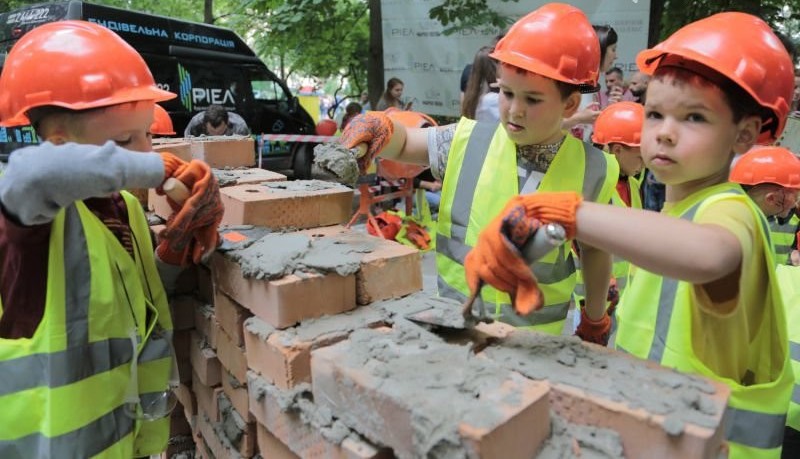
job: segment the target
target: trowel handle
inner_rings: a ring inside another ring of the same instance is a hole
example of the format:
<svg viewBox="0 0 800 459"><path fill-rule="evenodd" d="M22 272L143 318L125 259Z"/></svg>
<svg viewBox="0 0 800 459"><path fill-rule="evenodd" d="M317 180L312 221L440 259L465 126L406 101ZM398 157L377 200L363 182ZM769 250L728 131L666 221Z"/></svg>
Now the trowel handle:
<svg viewBox="0 0 800 459"><path fill-rule="evenodd" d="M360 158L364 156L367 152L369 147L367 143L360 143L351 149L351 151L355 153L356 157L356 158Z"/></svg>
<svg viewBox="0 0 800 459"><path fill-rule="evenodd" d="M184 203L191 195L191 192L185 184L176 178L172 177L166 180L162 186L165 194L179 205Z"/></svg>
<svg viewBox="0 0 800 459"><path fill-rule="evenodd" d="M548 223L539 228L534 234L526 243L521 250L524 259L529 263L531 263L541 258L555 248L565 243L566 239L566 231L562 226L555 223Z"/></svg>

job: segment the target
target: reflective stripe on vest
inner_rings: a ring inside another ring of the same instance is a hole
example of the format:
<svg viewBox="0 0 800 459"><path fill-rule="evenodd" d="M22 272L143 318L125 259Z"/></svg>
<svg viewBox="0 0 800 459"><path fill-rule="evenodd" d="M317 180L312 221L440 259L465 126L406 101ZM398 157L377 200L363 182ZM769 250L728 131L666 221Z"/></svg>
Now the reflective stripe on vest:
<svg viewBox="0 0 800 459"><path fill-rule="evenodd" d="M515 147L501 126L491 123L477 123L462 119L454 137L443 186L436 240L439 294L463 301L468 293L463 266L464 259L479 231L519 190ZM534 326L540 330L557 334L561 332L575 281L575 266L566 244L531 265L545 296L545 307L523 318L513 312L508 295L485 285L478 299L500 320L518 326ZM608 201L615 182L608 177L617 177L617 164L593 147L568 136L540 185L542 191L580 191L590 200L596 201L601 194ZM573 172L576 167L582 169L583 180Z"/></svg>
<svg viewBox="0 0 800 459"><path fill-rule="evenodd" d="M784 359L784 366L778 369L778 374L757 375L755 380L768 382L744 386L737 382L715 375L693 353L691 337L690 284L657 275L638 269L618 310L619 323L616 343L617 349L689 373L696 373L726 383L731 389L731 396L724 420L731 458L778 458L783 436L783 429L792 384L787 348L775 349L772 343L786 343L785 317L774 274L769 271L771 295L767 293L765 297L773 299L765 305L765 317L759 330L753 330L753 336L762 338L752 343L755 355L763 356L759 360L768 361ZM692 221L701 207L715 201L735 196L748 206L760 225L760 242L768 260L772 262L768 227L762 214L757 210L738 185L725 183L698 192L675 206L668 214ZM642 304L654 304L654 292L658 292L657 307L654 318L652 309L642 308ZM764 371L759 367L752 371Z"/></svg>
<svg viewBox="0 0 800 459"><path fill-rule="evenodd" d="M145 429L151 422L137 422L124 413L124 395L130 380L134 345L128 337L130 330L137 330L140 395L145 402L164 396L171 363L171 331L156 327L150 339L141 344L147 325L144 305L148 300L158 311L158 316L166 313L165 324L171 328L168 308L153 259L149 230L134 198L125 195L136 254L134 262L107 228L80 202L62 210L52 222L45 313L34 336L29 339L10 340L0 339L0 370L6 377L0 378L0 421L0 457L132 457L147 449L154 453L163 450L168 434L167 418L151 423L165 426L158 445L150 444L145 448L137 448L135 434ZM142 259L153 265L141 267ZM167 371L158 371L167 363Z"/></svg>
<svg viewBox="0 0 800 459"><path fill-rule="evenodd" d="M792 370L794 375L794 385L787 415L786 425L800 432L800 325L800 278L800 267L785 265L777 265L776 271L786 312L788 328L789 350Z"/></svg>
<svg viewBox="0 0 800 459"><path fill-rule="evenodd" d="M790 220L781 226L775 219L770 222L771 235L774 245L774 250L776 261L780 264L787 264L789 261L789 256L792 250L796 249L797 233L800 229L800 218L795 214Z"/></svg>

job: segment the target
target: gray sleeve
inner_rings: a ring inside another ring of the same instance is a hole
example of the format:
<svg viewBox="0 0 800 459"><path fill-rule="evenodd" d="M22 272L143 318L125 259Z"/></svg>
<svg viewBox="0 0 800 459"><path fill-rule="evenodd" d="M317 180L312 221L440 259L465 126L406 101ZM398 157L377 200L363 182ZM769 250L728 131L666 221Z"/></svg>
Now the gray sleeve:
<svg viewBox="0 0 800 459"><path fill-rule="evenodd" d="M0 180L0 204L8 214L27 226L51 222L60 209L76 201L94 197L102 197L123 189L156 187L163 181L164 167L160 154L135 152L124 149L109 141L103 146L72 144L57 145L47 142L40 145L24 148L14 152Z"/></svg>
<svg viewBox="0 0 800 459"><path fill-rule="evenodd" d="M184 131L184 137L195 136L200 136L202 133L201 128L204 111L196 114L192 117Z"/></svg>
<svg viewBox="0 0 800 459"><path fill-rule="evenodd" d="M251 132L244 119L239 115L233 112L229 112L229 123L232 129L234 134L238 135L249 136Z"/></svg>
<svg viewBox="0 0 800 459"><path fill-rule="evenodd" d="M457 124L451 124L428 129L428 149L430 168L432 175L438 180L443 181L450 149L456 130Z"/></svg>

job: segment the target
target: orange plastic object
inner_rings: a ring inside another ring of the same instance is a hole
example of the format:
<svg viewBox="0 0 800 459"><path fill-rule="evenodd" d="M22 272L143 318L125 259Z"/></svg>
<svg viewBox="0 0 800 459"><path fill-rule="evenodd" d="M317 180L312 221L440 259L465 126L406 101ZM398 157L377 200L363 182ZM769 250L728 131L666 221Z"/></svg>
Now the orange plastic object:
<svg viewBox="0 0 800 459"><path fill-rule="evenodd" d="M800 160L787 149L780 147L764 147L750 150L739 159L732 169L729 177L730 181L744 185L756 185L764 183L774 183L789 188L800 189Z"/></svg>
<svg viewBox="0 0 800 459"><path fill-rule="evenodd" d="M593 142L603 145L608 145L612 143L618 143L633 147L640 146L641 140L641 134L644 117L644 107L639 103L623 101L612 104L602 111L595 121L592 137Z"/></svg>
<svg viewBox="0 0 800 459"><path fill-rule="evenodd" d="M172 121L168 113L164 108L157 104L154 104L154 120L150 128L151 135L175 135L175 133Z"/></svg>
<svg viewBox="0 0 800 459"><path fill-rule="evenodd" d="M318 122L315 130L317 135L326 136L333 136L336 132L338 128L335 120L325 119Z"/></svg>
<svg viewBox="0 0 800 459"><path fill-rule="evenodd" d="M139 53L111 30L96 24L84 21L69 20L53 22L37 27L24 35L12 48L5 61L0 83L0 125L9 127L31 124L25 113L33 108L54 105L73 110L81 110L108 106L137 101L162 101L174 98L175 94L158 88L148 67Z"/></svg>

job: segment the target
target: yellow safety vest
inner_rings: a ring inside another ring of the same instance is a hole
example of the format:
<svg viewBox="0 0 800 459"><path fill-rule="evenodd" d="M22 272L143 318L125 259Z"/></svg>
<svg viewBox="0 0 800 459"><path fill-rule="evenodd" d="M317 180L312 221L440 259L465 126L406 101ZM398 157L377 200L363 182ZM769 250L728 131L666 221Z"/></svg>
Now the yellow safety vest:
<svg viewBox="0 0 800 459"><path fill-rule="evenodd" d="M630 266L629 262L615 255L613 255L612 276L614 277L620 297L629 282ZM630 187L631 203L630 208L637 209L643 209L640 192L640 181L634 177L628 177L628 182ZM585 291L579 259L576 256L577 278L577 283L574 294L576 305L585 297ZM628 206L619 194L615 185L610 204L620 207L628 208Z"/></svg>
<svg viewBox="0 0 800 459"><path fill-rule="evenodd" d="M128 210L135 255L130 256L106 226L80 201L60 211L52 223L47 278L46 305L41 323L31 338L0 340L0 458L82 457L129 458L157 454L165 449L169 434L169 417L145 422L141 407L149 407L163 399L173 367L171 337L172 323L166 296L155 265L152 242L145 217L136 198L123 191ZM125 402L132 391L142 402L132 410Z"/></svg>
<svg viewBox="0 0 800 459"><path fill-rule="evenodd" d="M800 267L778 264L777 269L777 278L781 291L787 319L790 360L794 378L794 385L789 405L786 425L800 432Z"/></svg>
<svg viewBox="0 0 800 459"><path fill-rule="evenodd" d="M764 319L753 332L751 371L759 383L746 386L737 381L718 376L696 357L692 343L692 304L690 297L693 287L690 283L660 276L638 268L618 309L618 328L615 346L620 350L683 372L699 374L723 382L731 388L731 395L725 417L726 436L730 446L730 458L779 458L782 443L788 403L792 387L792 376L789 363L785 314L774 270L769 270L769 287L764 296ZM737 184L725 183L704 189L686 198L666 213L692 222L701 208L724 199L736 199L746 203L760 223L757 237L768 259L768 266L773 263L766 219ZM775 360L785 362L778 370L767 367Z"/></svg>
<svg viewBox="0 0 800 459"><path fill-rule="evenodd" d="M441 194L436 243L439 294L462 301L469 295L463 264L466 255L475 244L479 233L503 208L509 199L519 194L516 148L502 127L495 123L480 123L462 118L458 125L452 142ZM531 265L544 295L545 306L541 309L523 317L514 312L508 295L488 286L483 287L479 300L494 310L496 318L512 325L528 327L554 334L561 333L575 285L575 266L568 242ZM568 134L539 186L539 191L581 191L587 200L608 203L619 173L617 162L610 156Z"/></svg>
<svg viewBox="0 0 800 459"><path fill-rule="evenodd" d="M792 250L796 248L796 237L797 233L800 229L800 218L796 214L783 225L781 225L775 220L771 220L770 225L771 235L774 246L774 252L776 257L776 261L780 264L785 264L789 263L789 257Z"/></svg>

